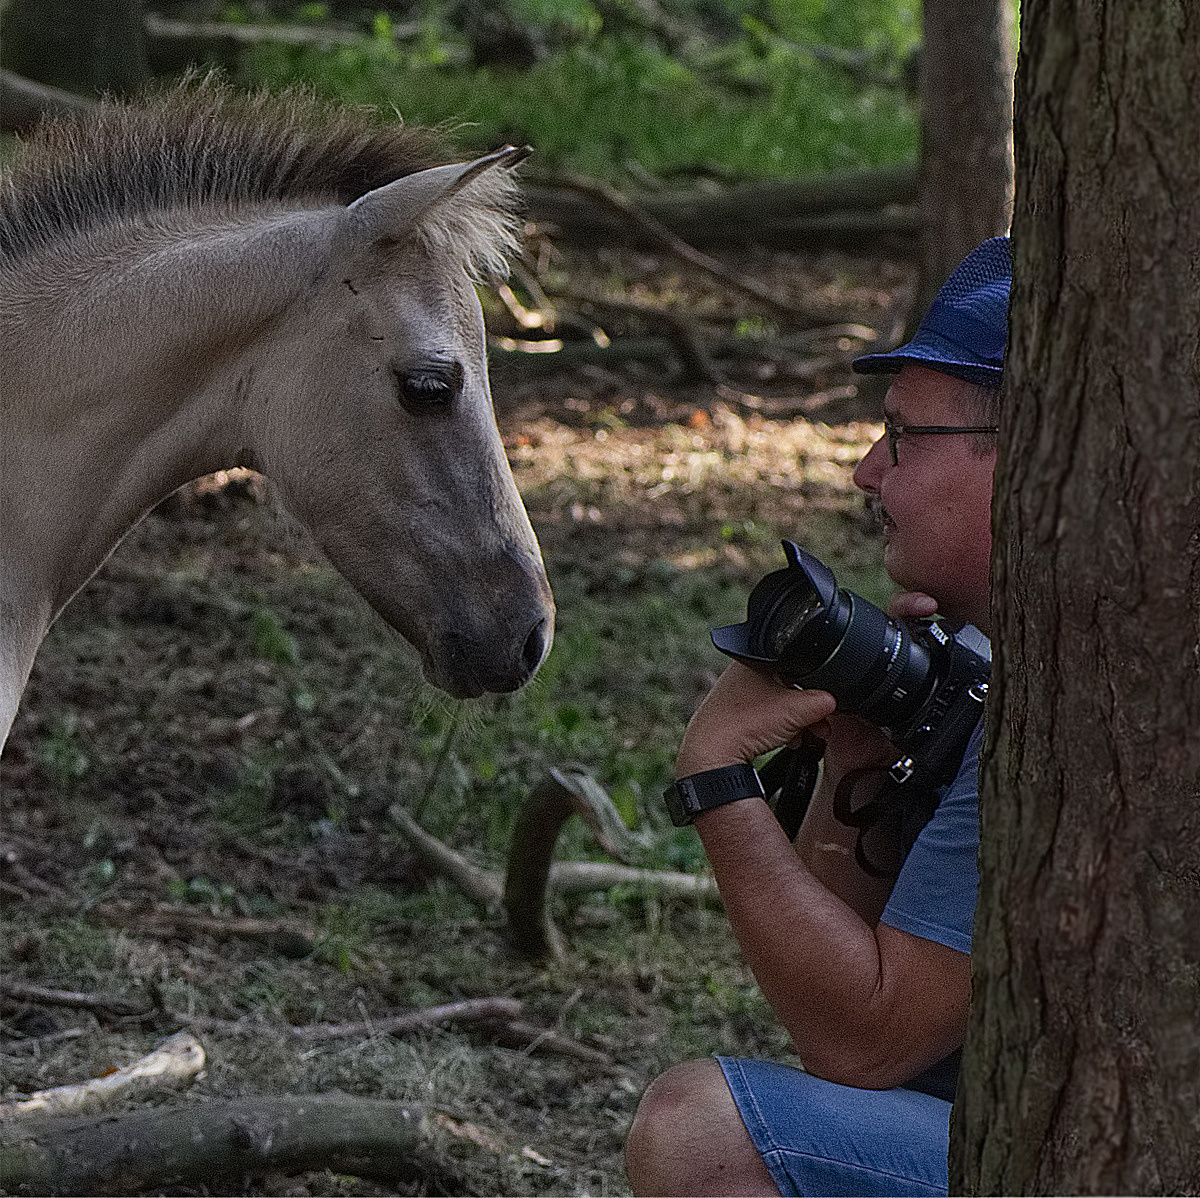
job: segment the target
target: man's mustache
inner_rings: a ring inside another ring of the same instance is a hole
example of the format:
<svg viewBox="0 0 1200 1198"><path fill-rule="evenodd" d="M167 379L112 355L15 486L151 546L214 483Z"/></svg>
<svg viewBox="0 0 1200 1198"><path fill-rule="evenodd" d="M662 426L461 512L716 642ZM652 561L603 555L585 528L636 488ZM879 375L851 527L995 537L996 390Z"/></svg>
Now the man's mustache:
<svg viewBox="0 0 1200 1198"><path fill-rule="evenodd" d="M870 531L882 532L886 522L892 522L878 495L868 494L864 496L863 504L865 521Z"/></svg>

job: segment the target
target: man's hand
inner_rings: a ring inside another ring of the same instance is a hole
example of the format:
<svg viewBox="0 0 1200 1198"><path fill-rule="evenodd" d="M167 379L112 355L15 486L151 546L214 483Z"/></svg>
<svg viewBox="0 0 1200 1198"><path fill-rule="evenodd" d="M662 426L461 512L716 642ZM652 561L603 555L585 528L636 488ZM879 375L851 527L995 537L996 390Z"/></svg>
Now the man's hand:
<svg viewBox="0 0 1200 1198"><path fill-rule="evenodd" d="M724 672L690 721L677 757L676 776L680 777L733 764L750 762L763 753L791 742L804 730L832 713L835 707L834 697L823 691L791 689L735 661Z"/></svg>

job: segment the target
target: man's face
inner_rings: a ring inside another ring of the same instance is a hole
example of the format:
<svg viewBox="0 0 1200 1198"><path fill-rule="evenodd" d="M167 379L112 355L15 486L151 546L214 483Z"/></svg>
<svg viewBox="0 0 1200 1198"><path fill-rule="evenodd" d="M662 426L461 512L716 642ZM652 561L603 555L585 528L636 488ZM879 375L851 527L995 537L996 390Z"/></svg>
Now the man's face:
<svg viewBox="0 0 1200 1198"><path fill-rule="evenodd" d="M899 439L896 464L892 463L886 436L876 441L857 467L853 478L858 487L879 500L883 512L886 572L903 590L924 592L937 599L940 613L951 619L968 621L986 631L988 626L991 535L990 517L995 450L980 456L971 434L906 434ZM954 426L983 424L968 404L974 390L969 384L937 371L910 363L904 365L889 389L884 402L885 416L896 425Z"/></svg>

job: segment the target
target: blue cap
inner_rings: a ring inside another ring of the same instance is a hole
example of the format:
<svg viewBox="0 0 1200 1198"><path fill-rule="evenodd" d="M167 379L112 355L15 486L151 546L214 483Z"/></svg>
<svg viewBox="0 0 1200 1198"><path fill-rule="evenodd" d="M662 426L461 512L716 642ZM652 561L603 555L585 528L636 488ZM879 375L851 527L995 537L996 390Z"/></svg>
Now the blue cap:
<svg viewBox="0 0 1200 1198"><path fill-rule="evenodd" d="M1009 237L988 239L966 256L944 284L909 342L889 352L868 355L854 360L851 366L859 373L896 373L907 362L917 363L970 382L996 387L1001 383L1007 334L1007 318L1011 277L1011 254Z"/></svg>

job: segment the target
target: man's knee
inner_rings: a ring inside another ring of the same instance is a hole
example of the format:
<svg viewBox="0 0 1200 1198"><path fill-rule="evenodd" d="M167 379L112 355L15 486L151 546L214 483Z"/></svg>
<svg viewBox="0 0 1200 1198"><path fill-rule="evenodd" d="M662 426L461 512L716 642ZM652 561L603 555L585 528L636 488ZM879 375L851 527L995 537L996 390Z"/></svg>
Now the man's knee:
<svg viewBox="0 0 1200 1198"><path fill-rule="evenodd" d="M677 1064L654 1080L643 1095L626 1143L626 1165L632 1187L638 1194L777 1193L743 1123L719 1064L710 1058Z"/></svg>
<svg viewBox="0 0 1200 1198"><path fill-rule="evenodd" d="M661 1141L676 1142L681 1137L690 1139L698 1118L713 1105L733 1104L719 1064L713 1059L698 1059L674 1066L653 1080L642 1096L629 1136L627 1151L635 1150L644 1143L649 1147ZM718 1087L723 1093L712 1094Z"/></svg>

